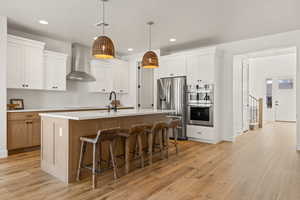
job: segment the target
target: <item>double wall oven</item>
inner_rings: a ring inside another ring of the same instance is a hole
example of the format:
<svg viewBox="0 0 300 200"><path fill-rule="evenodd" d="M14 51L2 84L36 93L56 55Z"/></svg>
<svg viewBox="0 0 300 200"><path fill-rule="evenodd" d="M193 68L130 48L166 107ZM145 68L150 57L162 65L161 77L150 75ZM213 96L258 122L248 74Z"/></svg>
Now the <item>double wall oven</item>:
<svg viewBox="0 0 300 200"><path fill-rule="evenodd" d="M192 125L196 125L213 127L214 125L214 121L213 117L214 113L214 105L213 101L214 97L214 89L213 85L208 85L205 87L200 89L198 88L195 90L189 90L188 93L187 115L187 120L188 124Z"/></svg>

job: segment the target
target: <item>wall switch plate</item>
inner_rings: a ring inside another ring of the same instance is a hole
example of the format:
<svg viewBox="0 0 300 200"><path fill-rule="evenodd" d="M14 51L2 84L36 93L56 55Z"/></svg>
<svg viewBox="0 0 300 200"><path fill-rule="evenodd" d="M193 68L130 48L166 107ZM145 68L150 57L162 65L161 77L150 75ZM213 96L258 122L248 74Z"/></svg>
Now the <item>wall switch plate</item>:
<svg viewBox="0 0 300 200"><path fill-rule="evenodd" d="M59 136L62 137L63 133L61 132L63 132L61 127L60 129L59 127Z"/></svg>

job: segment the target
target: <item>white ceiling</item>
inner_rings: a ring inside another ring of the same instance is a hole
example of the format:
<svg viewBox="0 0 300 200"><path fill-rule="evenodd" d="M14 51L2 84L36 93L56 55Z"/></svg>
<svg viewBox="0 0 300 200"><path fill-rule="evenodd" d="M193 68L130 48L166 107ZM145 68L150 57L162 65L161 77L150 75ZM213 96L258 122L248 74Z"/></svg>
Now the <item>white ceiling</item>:
<svg viewBox="0 0 300 200"><path fill-rule="evenodd" d="M147 49L147 30L146 22L152 20L156 23L153 28L153 48L161 48L167 50L171 50L196 47L249 38L270 34L298 29L300 28L300 0L181 0L110 0L107 5L106 15L107 21L111 26L107 29L107 34L113 39L118 52L123 53L128 53L127 48L133 48L134 52L140 52ZM4 15L8 16L10 26L26 32L44 35L57 39L61 39L91 45L93 37L97 35L98 29L94 27L95 22L100 21L100 7L99 0L0 0L0 15ZM42 25L37 22L42 18L48 21L50 25ZM170 43L168 38L175 38L178 40L174 43Z"/></svg>

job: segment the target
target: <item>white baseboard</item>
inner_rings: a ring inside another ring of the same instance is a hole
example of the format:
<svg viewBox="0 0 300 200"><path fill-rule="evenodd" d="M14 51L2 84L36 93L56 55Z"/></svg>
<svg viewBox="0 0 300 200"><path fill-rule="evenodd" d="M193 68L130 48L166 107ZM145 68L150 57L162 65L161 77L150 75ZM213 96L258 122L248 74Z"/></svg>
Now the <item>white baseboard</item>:
<svg viewBox="0 0 300 200"><path fill-rule="evenodd" d="M199 142L207 143L212 144L217 144L218 142L214 140L210 140L204 139L193 138L189 137L188 140Z"/></svg>
<svg viewBox="0 0 300 200"><path fill-rule="evenodd" d="M231 142L235 142L235 138L233 137L226 137L228 138L224 138L223 141Z"/></svg>
<svg viewBox="0 0 300 200"><path fill-rule="evenodd" d="M6 158L8 155L8 151L6 150L0 149L0 158Z"/></svg>

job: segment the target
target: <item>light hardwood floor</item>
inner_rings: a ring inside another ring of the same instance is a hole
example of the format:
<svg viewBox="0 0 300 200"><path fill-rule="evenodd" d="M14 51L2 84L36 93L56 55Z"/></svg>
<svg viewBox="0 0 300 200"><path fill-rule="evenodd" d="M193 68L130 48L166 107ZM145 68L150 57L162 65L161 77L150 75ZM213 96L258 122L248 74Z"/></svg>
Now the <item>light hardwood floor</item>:
<svg viewBox="0 0 300 200"><path fill-rule="evenodd" d="M234 144L225 142L217 145L213 145L191 142L182 142L180 155L176 157L173 148L169 160L157 161L150 167L135 170L126 176L114 181L110 172L99 177L99 187L95 190L91 190L90 179L86 179L74 184L66 185L40 170L39 151L14 155L6 159L0 159L0 199L28 199L32 200L39 199L101 199L105 200L116 199L141 200L145 199L158 200L164 199L177 200L203 199L230 200L300 200L300 154L295 149L295 123L275 123L266 125L264 129L256 131L240 136Z"/></svg>

